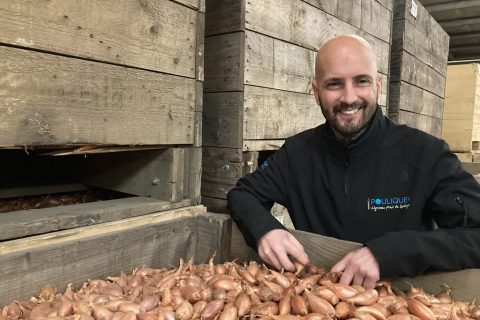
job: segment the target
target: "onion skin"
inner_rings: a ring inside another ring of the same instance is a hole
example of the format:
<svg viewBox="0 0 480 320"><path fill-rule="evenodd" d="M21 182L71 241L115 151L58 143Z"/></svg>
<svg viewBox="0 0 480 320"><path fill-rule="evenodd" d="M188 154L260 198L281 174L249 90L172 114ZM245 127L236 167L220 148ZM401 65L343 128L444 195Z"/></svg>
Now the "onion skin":
<svg viewBox="0 0 480 320"><path fill-rule="evenodd" d="M408 307L408 311L409 309L410 313L416 316L422 320L436 320L434 315L432 311L425 305L416 299L412 298L408 298L407 301Z"/></svg>
<svg viewBox="0 0 480 320"><path fill-rule="evenodd" d="M237 318L237 308L233 305L231 306L225 307L221 314L220 315L219 320L236 320Z"/></svg>
<svg viewBox="0 0 480 320"><path fill-rule="evenodd" d="M353 304L344 301L340 301L335 307L335 311L337 318L342 320L350 318L354 315L355 311L355 308Z"/></svg>
<svg viewBox="0 0 480 320"><path fill-rule="evenodd" d="M105 308L98 306L94 306L92 307L93 311L93 316L95 320L109 320L113 314L112 312Z"/></svg>
<svg viewBox="0 0 480 320"><path fill-rule="evenodd" d="M213 300L206 305L201 314L201 319L204 320L212 320L223 310L224 306L224 300Z"/></svg>
<svg viewBox="0 0 480 320"><path fill-rule="evenodd" d="M153 295L149 295L144 297L143 298L139 305L141 311L143 312L147 312L153 309L159 305L159 300L157 296Z"/></svg>
<svg viewBox="0 0 480 320"><path fill-rule="evenodd" d="M335 314L335 310L333 306L326 300L322 298L311 293L307 290L305 293L308 302L309 308L313 313L317 313L326 315L331 316L333 317Z"/></svg>
<svg viewBox="0 0 480 320"><path fill-rule="evenodd" d="M250 298L247 294L242 292L235 298L234 305L236 306L237 310L238 317L242 317L246 315L247 315L250 310L252 304Z"/></svg>
<svg viewBox="0 0 480 320"><path fill-rule="evenodd" d="M336 283L331 283L326 285L326 287L333 291L337 297L338 296L341 300L346 300L351 298L357 295L358 291L351 287L350 286Z"/></svg>
<svg viewBox="0 0 480 320"><path fill-rule="evenodd" d="M190 302L186 301L185 301L178 305L178 306L175 311L175 319L178 320L188 320L192 318L193 314L193 307Z"/></svg>
<svg viewBox="0 0 480 320"><path fill-rule="evenodd" d="M292 295L291 294L287 294L279 301L278 306L279 304L279 315L287 315L291 313L291 299Z"/></svg>
<svg viewBox="0 0 480 320"><path fill-rule="evenodd" d="M304 298L300 296L296 295L295 295L291 297L291 308L294 314L302 316L304 316L308 314L308 307L306 302Z"/></svg>
<svg viewBox="0 0 480 320"><path fill-rule="evenodd" d="M350 302L356 305L362 306L366 306L371 305L377 302L378 298L378 292L374 289L369 289L352 297L348 299L345 301Z"/></svg>
<svg viewBox="0 0 480 320"><path fill-rule="evenodd" d="M331 290L325 287L322 287L315 289L312 293L326 300L332 304L333 305L335 305L340 302L338 301L340 300L338 296Z"/></svg>
<svg viewBox="0 0 480 320"><path fill-rule="evenodd" d="M251 310L251 314L256 315L265 316L278 315L279 310L278 309L278 305L276 302L270 301L266 301L268 302L263 302L258 304L252 305Z"/></svg>

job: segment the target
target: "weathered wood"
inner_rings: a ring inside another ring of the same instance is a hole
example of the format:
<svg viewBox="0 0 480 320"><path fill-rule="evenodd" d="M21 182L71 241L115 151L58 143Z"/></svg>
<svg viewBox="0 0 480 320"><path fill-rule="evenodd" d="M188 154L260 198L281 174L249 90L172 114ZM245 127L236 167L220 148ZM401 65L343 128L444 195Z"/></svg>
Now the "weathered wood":
<svg viewBox="0 0 480 320"><path fill-rule="evenodd" d="M253 172L257 169L258 165L258 161L260 152L254 151L253 152L249 151L247 152L243 152L243 161L244 165L243 170L243 176L244 176Z"/></svg>
<svg viewBox="0 0 480 320"><path fill-rule="evenodd" d="M279 139L281 140L244 140L243 145L243 150L246 151L252 151L273 150L278 150L284 143L284 139Z"/></svg>
<svg viewBox="0 0 480 320"><path fill-rule="evenodd" d="M394 4L394 0L375 0L378 2L387 9L391 12L393 12Z"/></svg>
<svg viewBox="0 0 480 320"><path fill-rule="evenodd" d="M201 5L199 2L203 0L169 0L171 1L179 3L193 9L199 9Z"/></svg>
<svg viewBox="0 0 480 320"><path fill-rule="evenodd" d="M398 116L398 123L407 125L414 128L424 131L433 135L439 138L441 137L442 125L442 120L440 119L424 115L410 112L401 110Z"/></svg>
<svg viewBox="0 0 480 320"><path fill-rule="evenodd" d="M197 12L167 0L150 1L138 1L132 0L119 2L112 0L94 0L87 4L82 2L54 0L46 2L14 0L0 3L0 42L31 48L131 66L195 78L195 26L197 22Z"/></svg>
<svg viewBox="0 0 480 320"><path fill-rule="evenodd" d="M227 201L226 199L222 199L209 197L202 195L202 204L207 207L207 208L209 212L222 213L228 213L227 205Z"/></svg>
<svg viewBox="0 0 480 320"><path fill-rule="evenodd" d="M363 0L352 0L348 1L338 1L337 9L337 13L335 16L344 21L357 28L361 28L363 17ZM370 2L374 0L372 0L365 0Z"/></svg>
<svg viewBox="0 0 480 320"><path fill-rule="evenodd" d="M107 154L102 154L78 159L78 168L85 168L81 177L83 181L91 185L137 195L151 197L171 202L177 202L183 200L184 186L185 151L181 148L169 148L160 150Z"/></svg>
<svg viewBox="0 0 480 320"><path fill-rule="evenodd" d="M204 92L227 91L243 91L244 75L244 66L245 40L243 31L227 34L209 37L205 39L205 65Z"/></svg>
<svg viewBox="0 0 480 320"><path fill-rule="evenodd" d="M465 152L457 153L458 152L454 153L457 157L462 163L462 165L470 163L472 163L473 159L473 154L470 152Z"/></svg>
<svg viewBox="0 0 480 320"><path fill-rule="evenodd" d="M195 67L196 72L195 76L198 81L204 81L204 58L205 52L204 48L205 34L205 14L200 12L197 14L196 33L196 44Z"/></svg>
<svg viewBox="0 0 480 320"><path fill-rule="evenodd" d="M186 78L116 66L7 47L0 47L0 95L1 99L0 112L3 116L0 122L0 147L39 145L80 144L193 144L193 136L195 93L195 80Z"/></svg>
<svg viewBox="0 0 480 320"><path fill-rule="evenodd" d="M390 80L391 82L404 81L428 91L443 99L445 90L445 77L429 66L407 52L405 51L394 51L391 56L391 69Z"/></svg>
<svg viewBox="0 0 480 320"><path fill-rule="evenodd" d="M216 213L205 213L197 216L197 233L198 241L197 250L195 256L195 261L203 261L205 264L215 253L215 263L221 263L230 260L231 255L230 251L232 221L229 215Z"/></svg>
<svg viewBox="0 0 480 320"><path fill-rule="evenodd" d="M327 41L335 36L342 34L356 34L368 38L375 50L377 56L378 66L381 73L388 74L388 66L389 44L367 33L304 2L299 1L281 0L252 0L247 2L246 9L246 28L272 37L278 39L297 44L307 49L316 50ZM317 32L312 32L312 30L321 30Z"/></svg>
<svg viewBox="0 0 480 320"><path fill-rule="evenodd" d="M199 81L196 81L195 107L194 126L194 137L193 146L198 147L202 147L202 135L203 123L202 119L203 115L203 82Z"/></svg>
<svg viewBox="0 0 480 320"><path fill-rule="evenodd" d="M242 148L243 120L243 105L244 103L243 92L227 92L225 93L220 92L216 93L205 93L204 98L203 127L204 125L203 136L204 146L212 146L238 148Z"/></svg>
<svg viewBox="0 0 480 320"><path fill-rule="evenodd" d="M221 199L226 199L226 194L236 183L239 178L243 176L243 155L241 149L221 148L207 147L203 149L203 157L202 180L201 190L202 196Z"/></svg>
<svg viewBox="0 0 480 320"><path fill-rule="evenodd" d="M245 86L244 118L243 121L243 137L245 140L266 139L282 139L293 135L299 132L316 126L325 121L320 108L316 103L313 95L249 86Z"/></svg>
<svg viewBox="0 0 480 320"><path fill-rule="evenodd" d="M206 4L207 8L206 13L205 35L208 36L246 30L245 29L245 0L206 0Z"/></svg>
<svg viewBox="0 0 480 320"><path fill-rule="evenodd" d="M452 150L456 152L470 152L472 149L472 141L480 141L480 68L478 64L466 64L464 65L449 65L448 69L446 82L445 101L443 120L443 127L442 138L448 142Z"/></svg>
<svg viewBox="0 0 480 320"><path fill-rule="evenodd" d="M199 0L199 9L198 7L199 12L204 13L205 15L206 9L206 0Z"/></svg>
<svg viewBox="0 0 480 320"><path fill-rule="evenodd" d="M443 99L423 89L402 81L400 82L391 82L390 87L390 91L391 105L397 107L397 110L403 110L415 113L442 119L443 115L443 107L444 103Z"/></svg>
<svg viewBox="0 0 480 320"><path fill-rule="evenodd" d="M204 206L196 206L167 211L103 224L50 233L46 235L35 236L17 240L7 241L0 243L0 261L2 268L0 306L16 299L27 299L47 284L55 285L61 292L69 282L77 286L89 279L118 275L121 271L128 272L135 268L143 266L158 267L170 267L178 264L180 258L194 258L198 246L197 215L205 212ZM216 221L212 220L212 230L218 226Z"/></svg>
<svg viewBox="0 0 480 320"><path fill-rule="evenodd" d="M343 1L335 0L301 0L321 10L334 16L337 16L338 8L338 3Z"/></svg>
<svg viewBox="0 0 480 320"><path fill-rule="evenodd" d="M400 0L395 2L394 15L394 23L392 33L392 51L399 50L405 50L426 64L430 66L444 76L446 75L446 65L448 58L449 36L421 4L418 0L416 2L418 9L418 13L416 19L410 14L411 0Z"/></svg>
<svg viewBox="0 0 480 320"><path fill-rule="evenodd" d="M200 195L201 185L202 163L202 148L198 147L192 148L184 148L185 153L184 184L184 198L192 200L192 205L200 204L201 199Z"/></svg>
<svg viewBox="0 0 480 320"><path fill-rule="evenodd" d="M14 239L61 230L70 229L119 220L191 205L188 200L176 203L172 203L160 200L142 197L132 197L119 199L57 207L7 212L0 215L0 239L1 241Z"/></svg>
<svg viewBox="0 0 480 320"><path fill-rule="evenodd" d="M245 84L246 84L303 93L312 93L311 82L314 75L315 51L307 49L279 40L253 32L245 31Z"/></svg>
<svg viewBox="0 0 480 320"><path fill-rule="evenodd" d="M392 21L392 12L383 6L375 0L361 0L361 24L360 29L382 40L387 43L390 43L390 37Z"/></svg>
<svg viewBox="0 0 480 320"><path fill-rule="evenodd" d="M18 187L0 188L0 199L5 198L13 198L17 197L30 196L50 194L71 192L78 191L82 191L86 190L86 186L82 184L55 184L51 185L42 185Z"/></svg>

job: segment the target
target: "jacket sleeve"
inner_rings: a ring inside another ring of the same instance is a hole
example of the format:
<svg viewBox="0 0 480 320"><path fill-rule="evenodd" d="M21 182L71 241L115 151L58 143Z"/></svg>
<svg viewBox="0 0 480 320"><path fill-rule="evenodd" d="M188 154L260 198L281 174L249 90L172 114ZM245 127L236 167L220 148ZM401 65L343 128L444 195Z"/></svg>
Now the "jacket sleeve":
<svg viewBox="0 0 480 320"><path fill-rule="evenodd" d="M227 194L229 212L242 233L248 245L257 251L258 242L263 235L274 229L286 229L270 212L270 210L275 202L285 205L286 201L286 189L285 174L288 164L286 147L284 146L271 156L252 173L240 179L232 190Z"/></svg>
<svg viewBox="0 0 480 320"><path fill-rule="evenodd" d="M480 185L473 177L463 169L458 159L449 149L447 144L441 141L440 146L430 153L436 155L432 168L427 177L427 187L424 195L427 199L423 214L423 219L434 219L438 228L432 231L415 231L411 230L387 233L381 237L370 241L366 243L376 257L379 263L382 277L397 276L408 276L412 277L429 270L436 270L449 271L480 267Z"/></svg>

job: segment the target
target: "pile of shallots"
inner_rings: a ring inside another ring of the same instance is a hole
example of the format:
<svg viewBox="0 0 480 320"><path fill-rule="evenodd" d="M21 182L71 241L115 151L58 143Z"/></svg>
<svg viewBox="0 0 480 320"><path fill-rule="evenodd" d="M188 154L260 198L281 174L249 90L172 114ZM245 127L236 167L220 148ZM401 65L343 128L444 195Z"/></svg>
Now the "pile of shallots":
<svg viewBox="0 0 480 320"><path fill-rule="evenodd" d="M189 319L220 320L230 320L242 318L287 319L316 319L405 320L448 320L480 320L480 308L471 303L452 301L448 289L439 295L432 295L413 287L406 293L393 289L388 282L380 282L374 290L355 285L350 286L337 283L340 275L325 271L312 265L297 266L297 272L277 272L255 262L242 265L234 261L215 265L212 258L208 264L185 263L181 260L178 268L172 270L145 268L135 269L130 276L123 273L117 277L109 277L105 280L88 280L75 292L70 284L62 295L56 289L47 285L39 295L27 301L14 301L0 309L0 320L30 319L35 320L47 319L100 320L185 320Z"/></svg>

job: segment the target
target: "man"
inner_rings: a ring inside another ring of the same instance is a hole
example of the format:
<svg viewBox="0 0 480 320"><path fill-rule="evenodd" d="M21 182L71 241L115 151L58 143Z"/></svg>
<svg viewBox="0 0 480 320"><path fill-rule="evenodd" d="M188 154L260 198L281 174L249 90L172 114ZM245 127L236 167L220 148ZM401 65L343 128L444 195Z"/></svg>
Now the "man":
<svg viewBox="0 0 480 320"><path fill-rule="evenodd" d="M293 270L292 258L302 263L309 262L302 245L268 212L275 201L286 206L296 228L324 235L364 243L363 248L348 254L331 269L342 273L340 283L362 285L371 289L381 277L396 276L414 276L430 269L451 270L480 267L480 186L471 175L464 171L455 155L450 152L445 142L418 130L395 124L383 116L377 101L381 86L381 78L378 72L372 47L363 39L356 36L339 36L329 41L319 49L316 59L315 76L312 85L315 98L326 119L325 124L298 134L286 140L285 144L256 171L240 180L228 195L229 209L249 245L257 249L261 259L279 269Z"/></svg>

